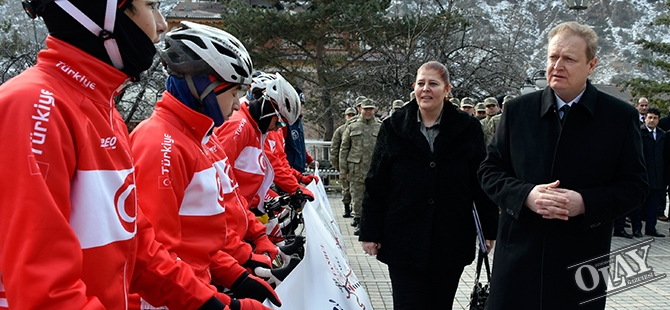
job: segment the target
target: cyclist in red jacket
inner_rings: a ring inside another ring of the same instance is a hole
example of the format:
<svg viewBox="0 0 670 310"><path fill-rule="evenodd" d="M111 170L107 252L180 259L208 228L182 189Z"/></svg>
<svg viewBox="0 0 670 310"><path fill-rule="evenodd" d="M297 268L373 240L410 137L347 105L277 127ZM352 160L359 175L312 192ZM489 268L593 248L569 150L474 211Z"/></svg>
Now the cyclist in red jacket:
<svg viewBox="0 0 670 310"><path fill-rule="evenodd" d="M153 227L138 208L135 172L126 126L115 108L113 98L128 79L135 79L152 64L159 36L167 27L158 9L159 1L24 0L26 11L33 17L42 16L50 33L46 42L48 49L39 53L36 65L0 86L0 163L0 186L3 190L0 200L0 309L128 309L128 293L138 293L149 302L168 305L171 309L223 309L224 305L213 296L219 295L213 287L198 280L187 265L171 257L163 245L155 241Z"/></svg>
<svg viewBox="0 0 670 310"><path fill-rule="evenodd" d="M224 123L234 109L239 109L238 94L242 86L251 82L252 63L247 51L235 37L220 29L184 21L179 28L168 33L165 38L166 48L160 52L169 74L162 99L157 102L155 112L137 127L130 136L133 153L136 157L138 191L143 200L142 209L155 227L157 240L164 244L172 255L189 264L199 278L206 283L212 282L229 289L238 297L257 298L226 302L233 309L266 309L259 303L269 297L277 306L281 305L274 291L267 282L248 273L238 262L252 270L258 266L270 268L270 259L266 256L252 253L250 247L235 230L227 229L227 214L232 210L225 204L225 197L231 186L228 176L217 171L214 162L223 156L221 147L207 147L208 140L216 138L211 135L213 128Z"/></svg>
<svg viewBox="0 0 670 310"><path fill-rule="evenodd" d="M227 155L233 166L235 176L239 185L240 193L249 203L249 208L256 208L263 212L264 199L274 179L275 174L272 165L264 152L265 142L269 131L275 131L286 124L294 123L300 113L300 103L298 95L294 89L280 74L276 74L275 78L266 82L266 90L257 98L252 100L232 115L231 119L215 130Z"/></svg>

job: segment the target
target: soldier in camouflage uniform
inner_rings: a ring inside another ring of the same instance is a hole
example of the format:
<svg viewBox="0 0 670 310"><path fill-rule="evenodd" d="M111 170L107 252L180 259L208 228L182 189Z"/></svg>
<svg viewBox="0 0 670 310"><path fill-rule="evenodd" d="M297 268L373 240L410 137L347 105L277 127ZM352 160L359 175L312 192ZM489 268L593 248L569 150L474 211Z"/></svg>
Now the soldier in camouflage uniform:
<svg viewBox="0 0 670 310"><path fill-rule="evenodd" d="M476 104L475 109L475 115L477 119L481 120L485 118L486 116L486 108L483 102L480 102Z"/></svg>
<svg viewBox="0 0 670 310"><path fill-rule="evenodd" d="M353 234L357 235L359 232L360 217L362 213L362 200L365 187L364 183L366 175L371 163L371 159L379 130L382 122L374 116L376 108L373 101L369 99L365 99L361 105L363 111L359 117L353 118L355 121L349 121L342 136L342 141L340 149L339 166L341 176L349 181L354 214L354 219L351 225L357 227Z"/></svg>
<svg viewBox="0 0 670 310"><path fill-rule="evenodd" d="M498 106L498 102L496 98L492 97L489 97L484 100L484 104L486 108L486 118L480 120L482 124L482 129L484 133L486 145L490 144L495 133L499 122L501 117L495 117L500 110Z"/></svg>
<svg viewBox="0 0 670 310"><path fill-rule="evenodd" d="M458 109L460 109L460 100L457 98L452 98L448 100L452 103L452 105Z"/></svg>
<svg viewBox="0 0 670 310"><path fill-rule="evenodd" d="M504 96L501 108L499 113L496 115L492 117L491 121L494 122L496 128L500 121L501 117L504 110L504 106L506 102L516 97L512 95L507 95L505 96Z"/></svg>
<svg viewBox="0 0 670 310"><path fill-rule="evenodd" d="M403 107L406 104L403 101L398 99L399 100L394 100L392 104L392 112L394 112L399 109Z"/></svg>
<svg viewBox="0 0 670 310"><path fill-rule="evenodd" d="M359 114L361 113L361 102L367 98L364 96L358 96L355 100L355 105L354 105L356 109L358 115Z"/></svg>
<svg viewBox="0 0 670 310"><path fill-rule="evenodd" d="M355 108L350 107L345 110L345 123L338 127L334 132L331 140L330 155L330 161L332 165L335 169L339 171L339 165L340 147L343 133L346 127L346 121L352 118L357 114ZM342 186L342 202L344 206L345 211L344 212L343 217L348 218L352 218L351 211L351 198L349 186L349 181L344 178L340 178L340 182Z"/></svg>
<svg viewBox="0 0 670 310"><path fill-rule="evenodd" d="M466 97L461 100L460 105L460 109L465 112L469 114L470 116L474 116L475 114L474 108L476 103L475 100L469 97Z"/></svg>

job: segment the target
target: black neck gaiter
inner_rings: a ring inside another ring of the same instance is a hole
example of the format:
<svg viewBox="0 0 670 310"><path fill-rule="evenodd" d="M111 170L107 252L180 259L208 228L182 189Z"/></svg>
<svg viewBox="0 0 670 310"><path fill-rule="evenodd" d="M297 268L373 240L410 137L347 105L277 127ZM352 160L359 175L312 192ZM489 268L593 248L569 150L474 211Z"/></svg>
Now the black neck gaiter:
<svg viewBox="0 0 670 310"><path fill-rule="evenodd" d="M146 70L151 66L156 50L154 45L146 34L125 13L122 8L116 11L116 17L113 36L116 40L122 57L124 68L120 70L135 80L139 80L140 73ZM53 2L47 6L42 15L46 25L51 35L76 47L113 67L113 65L104 46L103 40L92 33ZM71 1L75 5L98 25L104 25L104 6L98 1Z"/></svg>
<svg viewBox="0 0 670 310"><path fill-rule="evenodd" d="M263 107L263 98L259 98L261 99L256 99L252 100L249 104L249 110L250 114L254 120L258 124L259 130L264 134L266 133L270 124L272 117L267 117L260 119L262 115L266 115L274 113L274 109L269 101ZM262 107L263 111L260 111Z"/></svg>

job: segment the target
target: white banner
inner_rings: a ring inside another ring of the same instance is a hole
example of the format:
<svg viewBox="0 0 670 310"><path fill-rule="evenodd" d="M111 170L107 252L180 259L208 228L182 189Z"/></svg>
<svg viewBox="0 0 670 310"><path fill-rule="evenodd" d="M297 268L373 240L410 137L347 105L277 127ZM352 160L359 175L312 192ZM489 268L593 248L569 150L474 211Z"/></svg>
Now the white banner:
<svg viewBox="0 0 670 310"><path fill-rule="evenodd" d="M287 309L291 310L312 309L327 309L340 310L361 309L368 310L372 309L370 301L366 291L350 267L344 249L344 242L338 226L335 220L322 183L317 184L313 182L306 187L315 194L315 201L307 203L303 209L306 236L305 255L304 259L276 289L276 291L282 302L282 307L276 307L266 300L265 305L273 309Z"/></svg>

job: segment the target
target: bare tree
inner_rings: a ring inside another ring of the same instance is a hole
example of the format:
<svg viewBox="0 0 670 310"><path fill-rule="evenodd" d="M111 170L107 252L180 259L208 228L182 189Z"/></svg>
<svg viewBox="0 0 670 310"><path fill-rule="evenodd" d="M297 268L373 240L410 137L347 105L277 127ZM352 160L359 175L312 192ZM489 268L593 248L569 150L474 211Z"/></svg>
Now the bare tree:
<svg viewBox="0 0 670 310"><path fill-rule="evenodd" d="M149 69L142 73L139 81L134 83L128 84L115 99L117 109L123 118L130 131L140 122L149 117L155 108L155 104L160 98L162 93L165 89L165 82L167 78L167 74L163 67L160 57L156 54L152 65Z"/></svg>
<svg viewBox="0 0 670 310"><path fill-rule="evenodd" d="M24 19L14 19L20 21L12 23L10 18L5 20L0 25L0 32L4 34L0 39L0 84L2 84L11 78L19 74L36 63L37 55L44 46L46 37L46 30L42 23L36 21L31 19L26 18Z"/></svg>

